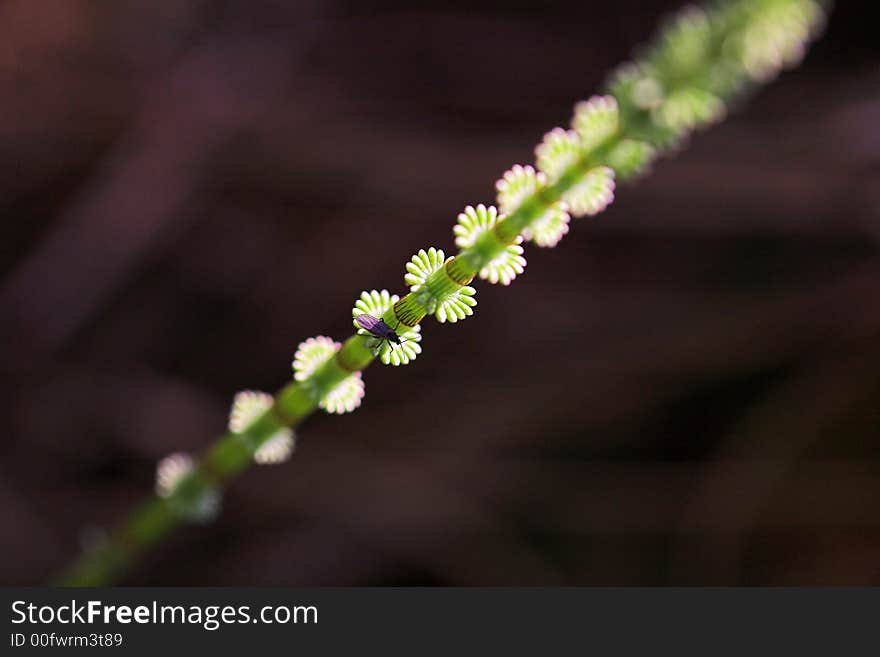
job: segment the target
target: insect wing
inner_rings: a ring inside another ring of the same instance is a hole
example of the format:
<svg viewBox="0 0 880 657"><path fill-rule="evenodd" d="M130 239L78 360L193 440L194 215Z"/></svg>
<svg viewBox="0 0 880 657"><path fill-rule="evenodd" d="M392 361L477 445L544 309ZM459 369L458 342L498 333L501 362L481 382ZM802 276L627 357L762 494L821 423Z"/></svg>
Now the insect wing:
<svg viewBox="0 0 880 657"><path fill-rule="evenodd" d="M375 335L380 336L384 336L384 322L381 320L369 314L361 314L355 318L355 321L364 329Z"/></svg>

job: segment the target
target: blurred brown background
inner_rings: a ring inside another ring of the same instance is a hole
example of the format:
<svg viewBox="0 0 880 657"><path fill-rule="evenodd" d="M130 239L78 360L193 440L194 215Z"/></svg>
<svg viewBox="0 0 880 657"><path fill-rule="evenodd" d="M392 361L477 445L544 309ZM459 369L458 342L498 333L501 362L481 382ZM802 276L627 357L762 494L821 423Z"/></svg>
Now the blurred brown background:
<svg viewBox="0 0 880 657"><path fill-rule="evenodd" d="M599 218L579 220L556 250L528 250L529 268L509 289L480 285L477 315L456 327L425 323L423 356L407 368L369 368L365 406L347 417L314 416L301 430L295 459L280 467L251 469L227 492L221 518L207 529L184 528L128 575L127 584L880 584L880 45L862 3L840 0L826 35L804 62L637 185L620 188L617 202ZM493 183L511 163L527 163L542 132L568 120L573 102L600 89L606 73L649 36L676 1L427 2L234 0L3 0L0 4L0 363L4 427L0 448L0 583L39 583L64 566L97 528L111 525L151 489L156 460L173 450L200 450L224 429L230 397L241 388L275 390L285 382L296 343L311 335L349 336L351 302L366 287L403 291L403 262L421 246L452 247L451 224L464 204L493 201Z"/></svg>

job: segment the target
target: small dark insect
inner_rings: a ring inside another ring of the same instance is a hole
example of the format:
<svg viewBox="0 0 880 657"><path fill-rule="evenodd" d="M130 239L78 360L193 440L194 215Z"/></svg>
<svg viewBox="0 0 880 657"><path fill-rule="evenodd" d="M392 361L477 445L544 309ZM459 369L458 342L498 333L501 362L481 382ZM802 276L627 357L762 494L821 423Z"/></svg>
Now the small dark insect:
<svg viewBox="0 0 880 657"><path fill-rule="evenodd" d="M395 329L391 329L383 320L368 314L361 314L354 319L357 323L379 341L373 346L377 354L381 353L381 349L385 341L387 340L393 351L394 345L400 345L407 340L401 340L396 332L399 322Z"/></svg>

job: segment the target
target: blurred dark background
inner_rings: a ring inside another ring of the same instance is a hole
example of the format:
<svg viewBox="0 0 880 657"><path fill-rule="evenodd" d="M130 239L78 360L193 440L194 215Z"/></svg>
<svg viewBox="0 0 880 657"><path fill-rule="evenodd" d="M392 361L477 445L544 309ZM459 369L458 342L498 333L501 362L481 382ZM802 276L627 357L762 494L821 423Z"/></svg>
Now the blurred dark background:
<svg viewBox="0 0 880 657"><path fill-rule="evenodd" d="M476 316L455 327L425 322L423 355L409 368L369 368L365 406L346 417L314 416L301 429L295 458L284 466L252 468L229 489L220 518L208 528L184 528L126 577L125 584L880 584L880 42L863 3L841 0L825 34L801 68L785 75L638 184L618 189L618 201L599 218L578 220L558 249L528 251L529 268L509 289L480 285ZM350 307L362 288L403 290L403 263L420 247L452 248L451 225L464 204L493 201L493 183L512 163L528 163L542 132L568 121L573 103L600 90L607 72L649 36L678 1L403 2L242 0L2 0L0 14L0 377L5 426L0 444L0 582L38 584L62 568L98 528L111 526L151 490L156 460L173 450L199 451L224 429L230 398L243 387L275 391L289 378L289 361L299 341L320 332L342 340L351 333Z"/></svg>

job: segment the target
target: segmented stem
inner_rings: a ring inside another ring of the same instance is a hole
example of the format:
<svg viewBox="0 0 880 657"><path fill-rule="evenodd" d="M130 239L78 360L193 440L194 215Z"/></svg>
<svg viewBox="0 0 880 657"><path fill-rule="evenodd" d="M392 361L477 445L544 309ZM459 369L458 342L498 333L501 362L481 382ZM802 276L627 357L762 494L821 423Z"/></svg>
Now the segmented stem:
<svg viewBox="0 0 880 657"><path fill-rule="evenodd" d="M741 92L751 82L766 82L784 67L797 64L807 41L819 31L828 3L817 0L731 0L705 11L690 7L669 23L643 60L620 68L609 88L619 108L619 123L581 156L570 163L550 183L539 187L511 212L424 280L428 293L411 292L399 300L383 317L413 328L429 314L425 299L441 299L470 284L474 277L585 179L586 173L606 165L621 179L637 174L646 149L666 150L679 143L694 128L709 125L723 116L724 101ZM112 581L143 552L160 541L184 519L178 511L182 502L219 489L254 462L254 452L282 429L300 425L338 385L369 366L376 356L366 336L354 335L302 380L285 386L275 394L273 405L238 433L228 432L207 449L166 497L154 497L136 509L118 528L83 554L57 583L76 586L99 585Z"/></svg>

